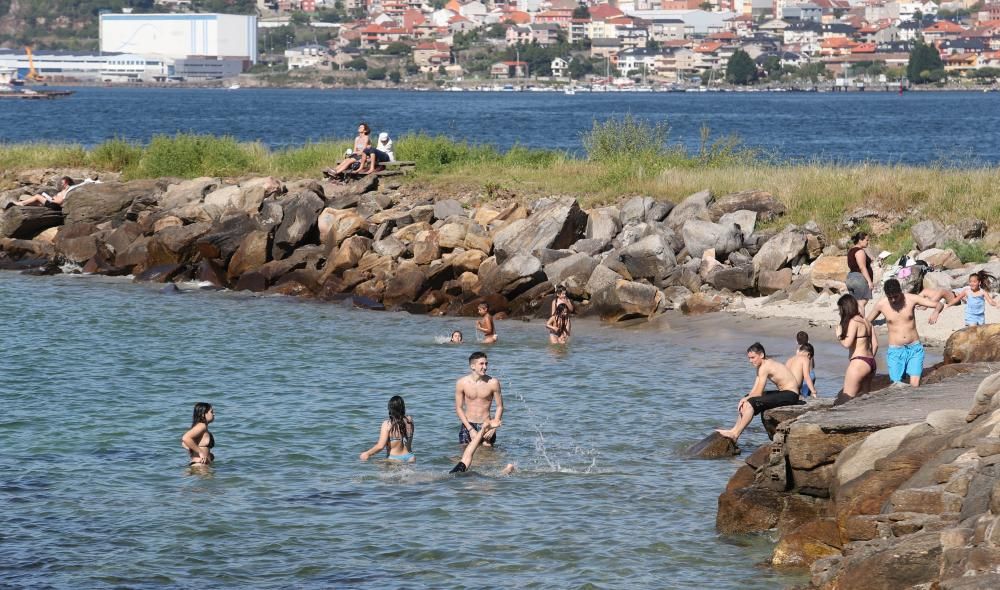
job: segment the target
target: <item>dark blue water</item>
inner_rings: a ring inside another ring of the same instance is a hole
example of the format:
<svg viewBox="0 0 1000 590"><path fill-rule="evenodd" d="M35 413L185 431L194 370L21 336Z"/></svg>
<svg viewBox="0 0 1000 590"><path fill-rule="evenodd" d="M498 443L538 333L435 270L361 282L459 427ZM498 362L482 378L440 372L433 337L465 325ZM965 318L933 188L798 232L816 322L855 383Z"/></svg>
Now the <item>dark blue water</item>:
<svg viewBox="0 0 1000 590"><path fill-rule="evenodd" d="M995 140L1000 130L1000 94L978 92L874 93L579 93L572 97L559 93L517 92L433 92L358 90L245 89L234 91L218 89L158 89L80 88L71 98L49 101L3 101L0 105L0 142L48 141L79 143L90 146L116 136L144 142L156 134L172 134L178 131L232 135L241 140L260 141L272 147L296 146L313 140L351 137L359 120L369 121L376 132L386 130L395 136L418 131L507 148L513 145L580 151L580 137L596 121L629 114L652 121L669 121L672 141L696 150L702 126L708 126L714 136L734 135L783 159L953 165L994 164L1000 162L1000 145Z"/></svg>

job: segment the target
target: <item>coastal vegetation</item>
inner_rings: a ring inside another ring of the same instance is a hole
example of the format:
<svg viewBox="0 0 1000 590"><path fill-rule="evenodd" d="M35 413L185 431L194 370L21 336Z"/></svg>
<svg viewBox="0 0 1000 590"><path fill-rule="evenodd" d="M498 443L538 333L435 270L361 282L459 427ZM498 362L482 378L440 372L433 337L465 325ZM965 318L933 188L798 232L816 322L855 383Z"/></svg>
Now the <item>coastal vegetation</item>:
<svg viewBox="0 0 1000 590"><path fill-rule="evenodd" d="M911 225L929 217L947 223L975 217L996 228L1000 221L1000 169L975 164L963 167L943 164L915 166L862 163L789 162L729 137L716 138L703 128L698 148L692 150L671 139L668 126L627 117L597 123L582 138L583 154L515 146L507 150L423 134L407 134L396 139L396 158L416 162L416 172L400 181L432 191L477 196L487 200L500 197L526 200L552 194L576 196L584 207L613 203L634 194L675 201L704 188L721 195L750 189L770 192L789 209L782 223L816 221L827 235L843 235L845 215L863 208L873 213L863 223L878 236L879 247L905 252ZM79 145L28 144L0 144L0 170L15 171L36 168L90 168L121 173L125 179L172 177L271 175L285 178L319 176L322 170L340 159L350 140L330 140L275 150L257 142L240 142L231 137L181 134L155 137L146 145L115 138L89 149ZM983 254L966 248L960 256L971 261Z"/></svg>

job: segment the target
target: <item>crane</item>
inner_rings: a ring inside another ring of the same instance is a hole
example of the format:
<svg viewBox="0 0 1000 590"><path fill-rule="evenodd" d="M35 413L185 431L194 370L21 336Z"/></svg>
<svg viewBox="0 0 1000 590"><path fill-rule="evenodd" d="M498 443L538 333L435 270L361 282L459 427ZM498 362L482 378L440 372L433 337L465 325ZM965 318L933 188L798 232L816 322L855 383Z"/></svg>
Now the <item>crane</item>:
<svg viewBox="0 0 1000 590"><path fill-rule="evenodd" d="M39 74L34 65L32 50L30 46L25 47L29 65L29 70L25 79L36 82L40 82L44 80L43 76Z"/></svg>

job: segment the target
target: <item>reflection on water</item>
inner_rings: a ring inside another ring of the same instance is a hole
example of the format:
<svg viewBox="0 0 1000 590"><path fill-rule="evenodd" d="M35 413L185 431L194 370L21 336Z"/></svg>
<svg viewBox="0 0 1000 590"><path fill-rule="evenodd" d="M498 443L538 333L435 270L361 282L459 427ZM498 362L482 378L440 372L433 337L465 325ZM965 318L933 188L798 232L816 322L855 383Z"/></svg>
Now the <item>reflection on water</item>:
<svg viewBox="0 0 1000 590"><path fill-rule="evenodd" d="M767 539L723 540L713 531L717 496L740 461L686 461L671 453L732 418L736 402L754 379L742 356L747 343L709 335L661 325L622 329L576 320L570 346L551 347L541 322L498 322L502 342L487 348L492 374L502 381L505 409L498 447L478 452L471 474L448 475L459 456L453 382L465 373L474 344L440 346L433 335L475 332L473 318L438 318L362 311L289 299L191 291L172 296L121 280L69 276L34 278L3 272L0 305L11 312L0 326L5 347L0 426L0 510L6 584L29 587L180 586L195 578L210 587L311 588L370 586L453 587L457 580L482 580L501 587L770 588L795 580L755 566L770 551ZM402 395L415 422L415 465L358 461L358 453L370 446L394 394ZM188 468L180 440L197 400L215 405L216 464L209 468ZM748 433L749 445L766 439L757 422ZM792 350L792 338L764 343ZM499 475L506 463L518 464L513 476Z"/></svg>

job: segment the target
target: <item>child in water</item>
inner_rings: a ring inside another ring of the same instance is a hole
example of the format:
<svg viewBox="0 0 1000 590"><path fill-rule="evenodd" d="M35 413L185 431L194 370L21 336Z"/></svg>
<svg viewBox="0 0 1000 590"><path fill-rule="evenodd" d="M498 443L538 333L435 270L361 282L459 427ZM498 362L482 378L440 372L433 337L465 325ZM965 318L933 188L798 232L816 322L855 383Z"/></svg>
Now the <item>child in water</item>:
<svg viewBox="0 0 1000 590"><path fill-rule="evenodd" d="M463 343L463 336L461 331L456 330L451 334L450 341L452 343Z"/></svg>
<svg viewBox="0 0 1000 590"><path fill-rule="evenodd" d="M208 424L214 421L214 410L210 403L200 402L195 404L193 412L192 426L181 438L182 447L186 448L189 453L190 465L211 465L214 461L214 455L211 450L214 446L214 438L208 429Z"/></svg>
<svg viewBox="0 0 1000 590"><path fill-rule="evenodd" d="M360 460L367 461L370 457L384 448L387 448L387 459L391 461L406 462L415 462L415 457L412 452L412 442L414 431L414 423L411 416L406 415L405 404L403 398L397 395L391 398L388 403L388 419L384 420L381 426L379 438L375 445L370 450L360 453Z"/></svg>
<svg viewBox="0 0 1000 590"><path fill-rule="evenodd" d="M571 321L569 316L570 310L565 304L559 304L556 308L555 313L551 316L547 322L546 327L549 331L550 344L566 344L571 334Z"/></svg>
<svg viewBox="0 0 1000 590"><path fill-rule="evenodd" d="M976 273L972 273L969 277L967 286L956 292L954 297L948 306L956 305L961 301L966 302L965 321L966 326L985 325L985 306L987 302L994 307L998 306L997 302L992 298L989 292L995 279L992 275L983 270Z"/></svg>
<svg viewBox="0 0 1000 590"><path fill-rule="evenodd" d="M477 310L482 319L477 321L476 326L477 331L481 332L483 336L482 342L486 344L491 344L497 342L497 335L495 330L494 321L488 304L484 302L478 305Z"/></svg>

